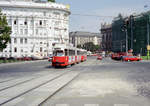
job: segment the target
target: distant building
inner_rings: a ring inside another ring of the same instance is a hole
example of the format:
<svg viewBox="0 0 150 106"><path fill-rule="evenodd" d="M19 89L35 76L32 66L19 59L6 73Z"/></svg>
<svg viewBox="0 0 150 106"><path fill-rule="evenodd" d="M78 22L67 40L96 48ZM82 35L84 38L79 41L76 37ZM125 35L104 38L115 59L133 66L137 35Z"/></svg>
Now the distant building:
<svg viewBox="0 0 150 106"><path fill-rule="evenodd" d="M85 43L92 42L93 42L94 45L101 45L101 34L99 33L94 33L79 31L75 31L77 32L70 32L69 35L69 39L70 43L71 43L76 47L79 45L81 45L81 48Z"/></svg>
<svg viewBox="0 0 150 106"><path fill-rule="evenodd" d="M128 16L128 39L129 37L128 42L128 47L129 49L133 49L133 53L137 55L137 54L146 55L147 55L147 45L150 44L150 19L149 15L150 17L150 11L147 12L139 14L135 14L130 16L129 18Z"/></svg>
<svg viewBox="0 0 150 106"><path fill-rule="evenodd" d="M101 30L102 38L102 46L101 46L103 51L109 51L107 52L112 51L112 25L110 24L102 24L101 27L100 32Z"/></svg>
<svg viewBox="0 0 150 106"><path fill-rule="evenodd" d="M26 56L29 57L35 54L39 54L42 56L47 56L47 55L52 53L52 44L57 42L64 42L68 43L69 41L69 20L70 10L68 5L58 4L59 3L54 3L43 1L43 2L39 0L1 0L0 3L0 8L2 11L2 13L6 15L8 21L8 25L11 26L12 30L11 39L11 44L8 44L7 48L2 51L4 52L0 52L0 56L3 57L22 57Z"/></svg>
<svg viewBox="0 0 150 106"><path fill-rule="evenodd" d="M123 28L125 21L123 21L127 18L121 16L121 15L118 17L114 18L113 22L112 23L112 51L115 52L126 52L126 34Z"/></svg>
<svg viewBox="0 0 150 106"><path fill-rule="evenodd" d="M135 14L127 17L119 16L115 18L114 19L112 23L112 51L115 52L126 52L126 48L128 50L130 50L132 49L134 54L148 55L147 54L147 45L150 44L150 24L149 19L150 21L149 15L150 17L150 11L147 12L139 14ZM125 29L127 29L127 33L126 34Z"/></svg>

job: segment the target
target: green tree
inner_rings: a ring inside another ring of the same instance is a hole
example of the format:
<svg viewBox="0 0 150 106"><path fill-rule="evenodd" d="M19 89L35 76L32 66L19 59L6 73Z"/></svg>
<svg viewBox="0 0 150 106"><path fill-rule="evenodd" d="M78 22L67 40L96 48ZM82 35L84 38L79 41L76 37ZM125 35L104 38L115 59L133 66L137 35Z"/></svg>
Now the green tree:
<svg viewBox="0 0 150 106"><path fill-rule="evenodd" d="M7 43L9 42L11 38L10 37L11 31L11 27L9 27L7 21L6 16L3 15L0 9L0 51L1 51L7 47Z"/></svg>
<svg viewBox="0 0 150 106"><path fill-rule="evenodd" d="M100 46L98 45L94 45L93 42L87 42L89 43L85 43L82 48L87 50L93 52L100 50Z"/></svg>
<svg viewBox="0 0 150 106"><path fill-rule="evenodd" d="M50 2L55 2L55 0L47 0Z"/></svg>

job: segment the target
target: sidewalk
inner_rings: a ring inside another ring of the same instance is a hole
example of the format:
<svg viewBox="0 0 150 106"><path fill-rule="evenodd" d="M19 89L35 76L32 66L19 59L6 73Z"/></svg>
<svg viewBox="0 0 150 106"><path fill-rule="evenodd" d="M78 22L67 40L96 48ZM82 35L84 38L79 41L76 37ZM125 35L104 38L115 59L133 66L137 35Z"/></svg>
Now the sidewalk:
<svg viewBox="0 0 150 106"><path fill-rule="evenodd" d="M0 66L11 65L20 64L33 63L45 61L49 61L47 59L45 60L40 60L28 61L22 61L18 62L6 63L1 63Z"/></svg>
<svg viewBox="0 0 150 106"><path fill-rule="evenodd" d="M142 60L142 62L150 62L150 60Z"/></svg>

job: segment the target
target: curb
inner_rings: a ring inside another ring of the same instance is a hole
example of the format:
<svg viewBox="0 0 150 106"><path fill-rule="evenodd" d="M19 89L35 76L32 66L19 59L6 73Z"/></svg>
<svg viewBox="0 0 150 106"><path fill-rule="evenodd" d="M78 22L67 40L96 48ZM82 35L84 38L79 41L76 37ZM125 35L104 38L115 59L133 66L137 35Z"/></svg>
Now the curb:
<svg viewBox="0 0 150 106"><path fill-rule="evenodd" d="M142 62L150 62L150 60L142 60Z"/></svg>
<svg viewBox="0 0 150 106"><path fill-rule="evenodd" d="M29 63L33 63L40 62L49 61L47 60L36 60L34 61L26 61L18 62L6 63L1 63L0 66L11 65L24 64Z"/></svg>

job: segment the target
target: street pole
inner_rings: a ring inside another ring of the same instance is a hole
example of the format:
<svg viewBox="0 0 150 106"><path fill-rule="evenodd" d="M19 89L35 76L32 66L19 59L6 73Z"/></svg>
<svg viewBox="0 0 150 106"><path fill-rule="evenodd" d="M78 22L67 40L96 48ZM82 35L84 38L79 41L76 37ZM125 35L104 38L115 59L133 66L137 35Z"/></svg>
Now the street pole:
<svg viewBox="0 0 150 106"><path fill-rule="evenodd" d="M131 49L133 49L133 15L130 16L131 24Z"/></svg>
<svg viewBox="0 0 150 106"><path fill-rule="evenodd" d="M122 51L122 39L121 41L121 53Z"/></svg>
<svg viewBox="0 0 150 106"><path fill-rule="evenodd" d="M128 52L128 35L127 28L125 29L126 37L126 55Z"/></svg>
<svg viewBox="0 0 150 106"><path fill-rule="evenodd" d="M149 17L148 15L147 26L147 46L149 46ZM147 59L149 59L149 51L147 47Z"/></svg>

